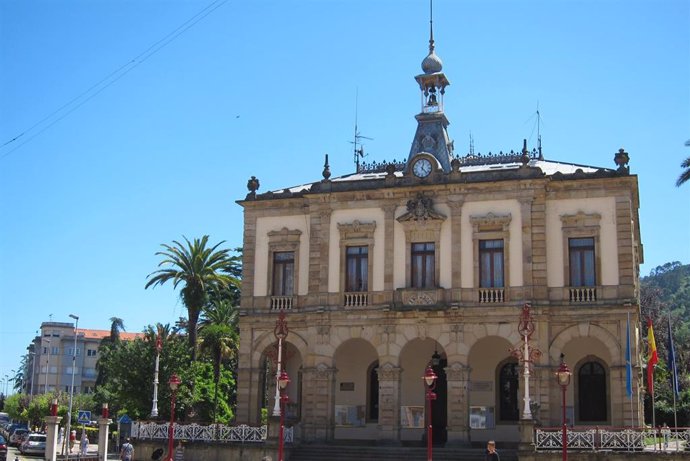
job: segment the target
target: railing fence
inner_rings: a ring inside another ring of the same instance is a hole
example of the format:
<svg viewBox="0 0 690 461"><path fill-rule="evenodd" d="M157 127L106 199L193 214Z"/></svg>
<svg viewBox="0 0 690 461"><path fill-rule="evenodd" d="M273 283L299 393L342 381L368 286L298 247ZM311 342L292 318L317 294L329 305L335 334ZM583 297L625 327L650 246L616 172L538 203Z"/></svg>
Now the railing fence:
<svg viewBox="0 0 690 461"><path fill-rule="evenodd" d="M180 440L193 441L244 443L262 443L266 441L268 430L267 426L254 427L246 425L230 426L219 424L212 425L188 424L176 424L173 430L175 439ZM168 440L169 423L143 422L132 422L131 437L135 439L148 440ZM294 440L293 427L286 427L284 431L284 441L291 444Z"/></svg>

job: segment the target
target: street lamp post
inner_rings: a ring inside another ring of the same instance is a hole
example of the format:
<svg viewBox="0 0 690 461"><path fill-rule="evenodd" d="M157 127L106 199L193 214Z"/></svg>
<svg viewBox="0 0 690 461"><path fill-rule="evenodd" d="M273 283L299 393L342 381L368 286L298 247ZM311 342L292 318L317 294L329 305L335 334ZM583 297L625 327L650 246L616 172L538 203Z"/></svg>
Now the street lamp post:
<svg viewBox="0 0 690 461"><path fill-rule="evenodd" d="M170 423L168 433L168 455L165 461L173 461L174 430L175 407L176 399L176 393L178 388L181 383L181 379L174 373L169 380L169 385L172 392L171 399L171 408Z"/></svg>
<svg viewBox="0 0 690 461"><path fill-rule="evenodd" d="M563 352L560 356L561 362L559 368L555 374L558 383L561 387L562 391L562 457L563 461L567 461L567 435L566 412L566 390L570 382L571 376L571 372L564 360L564 355Z"/></svg>
<svg viewBox="0 0 690 461"><path fill-rule="evenodd" d="M286 391L286 387L290 382L289 376L285 370L283 370L280 375L278 382L280 390L280 416L279 439L278 461L283 461L284 433L285 402L287 402L288 398Z"/></svg>
<svg viewBox="0 0 690 461"><path fill-rule="evenodd" d="M427 461L432 461L433 456L432 439L432 401L436 399L436 393L434 392L437 376L434 372L430 363L426 368L423 378L426 392L425 395L428 411L426 416L427 424Z"/></svg>
<svg viewBox="0 0 690 461"><path fill-rule="evenodd" d="M34 398L33 397L35 374L36 357L36 353L35 350L29 353L32 361L32 367L30 385L30 399Z"/></svg>
<svg viewBox="0 0 690 461"><path fill-rule="evenodd" d="M274 334L278 341L278 355L277 360L276 383L276 389L274 406L272 414L274 416L281 416L280 397L280 381L282 369L282 353L283 343L289 332L285 318L285 313L281 310L274 330Z"/></svg>
<svg viewBox="0 0 690 461"><path fill-rule="evenodd" d="M152 409L150 414L151 418L158 418L158 403L159 365L160 354L162 349L162 343L159 330L159 333L156 338L156 354L154 375L154 379L153 384L154 384L153 397Z"/></svg>
<svg viewBox="0 0 690 461"><path fill-rule="evenodd" d="M46 366L45 375L44 390L44 394L48 394L48 373L49 369L50 351L50 347L51 340L49 339L45 339L43 340L47 343L46 350Z"/></svg>
<svg viewBox="0 0 690 461"><path fill-rule="evenodd" d="M71 433L71 423L74 388L75 373L76 363L77 341L78 331L78 326L79 316L73 314L69 314L69 317L75 320L74 338L74 342L72 358L71 383L70 390L70 394L65 434L67 439ZM67 444L63 445L63 455L64 453L64 449Z"/></svg>
<svg viewBox="0 0 690 461"><path fill-rule="evenodd" d="M532 364L540 358L541 352L538 348L530 344L530 339L535 330L535 325L530 310L530 304L526 302L523 306L518 325L518 330L523 343L510 350L512 356L516 358L522 363L524 384L523 405L522 419L528 421L533 418L531 410L531 402L529 390L529 384Z"/></svg>

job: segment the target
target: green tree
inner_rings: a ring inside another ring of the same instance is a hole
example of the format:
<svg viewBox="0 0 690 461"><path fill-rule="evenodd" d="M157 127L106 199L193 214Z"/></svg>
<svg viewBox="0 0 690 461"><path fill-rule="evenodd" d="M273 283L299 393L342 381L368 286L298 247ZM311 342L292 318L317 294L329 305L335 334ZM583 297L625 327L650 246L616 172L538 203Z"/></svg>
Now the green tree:
<svg viewBox="0 0 690 461"><path fill-rule="evenodd" d="M120 340L120 331L125 331L124 323L123 319L116 317L111 317L110 320L111 324L110 337L110 341L114 343Z"/></svg>
<svg viewBox="0 0 690 461"><path fill-rule="evenodd" d="M238 342L237 325L237 312L229 300L217 300L206 308L200 326L200 351L209 355L212 360L214 381L213 414L214 422L217 422L218 394L218 387L221 374L221 367L223 362L236 356Z"/></svg>
<svg viewBox="0 0 690 461"><path fill-rule="evenodd" d="M180 283L184 284L179 294L188 312L188 338L192 361L196 361L197 327L198 320L202 309L208 301L210 291L217 291L239 282L237 278L231 274L233 262L228 249L218 249L224 241L207 248L209 235L205 235L200 239L194 239L192 243L184 236L185 245L175 240L172 245L162 244L164 250L155 253L164 259L158 265L159 269L149 274L145 288L154 287L170 281L175 289Z"/></svg>
<svg viewBox="0 0 690 461"><path fill-rule="evenodd" d="M676 184L677 188L689 180L690 180L690 157L687 157L681 164L681 168L684 168L684 170L681 174L677 180ZM685 142L685 146L690 146L690 140Z"/></svg>

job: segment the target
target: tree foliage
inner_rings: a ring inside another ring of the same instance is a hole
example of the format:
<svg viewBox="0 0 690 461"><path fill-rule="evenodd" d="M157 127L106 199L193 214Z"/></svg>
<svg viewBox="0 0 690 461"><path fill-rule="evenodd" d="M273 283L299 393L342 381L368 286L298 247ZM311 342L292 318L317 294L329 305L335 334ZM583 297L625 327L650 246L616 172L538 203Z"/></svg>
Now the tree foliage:
<svg viewBox="0 0 690 461"><path fill-rule="evenodd" d="M210 293L227 289L230 285L239 286L239 278L234 274L239 264L237 258L230 255L230 249L219 249L223 241L213 246L208 246L209 235L205 235L200 239L195 239L191 242L184 236L184 244L174 240L172 245L162 244L164 250L156 253L164 259L158 264L159 269L149 274L145 288L153 287L171 282L176 289L182 283L180 296L187 310L188 316L187 334L192 353L192 361L196 360L197 332L198 319L204 306L208 303Z"/></svg>
<svg viewBox="0 0 690 461"><path fill-rule="evenodd" d="M643 319L643 334L647 337L647 319L651 319L654 329L655 340L659 358L659 362L655 368L654 379L656 424L661 424L665 422L670 426L674 426L673 397L670 383L671 379L667 364L669 327L673 336L679 380L680 395L676 402L676 408L679 426L690 425L690 265L683 265L679 262L671 262L654 268L649 276L641 279L641 311ZM651 413L652 407L651 397L647 394L645 403L646 409L646 423L652 423Z"/></svg>

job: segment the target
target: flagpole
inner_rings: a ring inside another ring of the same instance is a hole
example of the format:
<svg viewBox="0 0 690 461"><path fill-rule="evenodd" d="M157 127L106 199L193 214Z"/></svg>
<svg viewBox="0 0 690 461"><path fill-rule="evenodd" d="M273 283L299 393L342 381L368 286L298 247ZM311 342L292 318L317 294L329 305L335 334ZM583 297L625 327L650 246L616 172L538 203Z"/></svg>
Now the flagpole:
<svg viewBox="0 0 690 461"><path fill-rule="evenodd" d="M673 401L674 421L674 434L676 442L676 452L680 451L679 450L678 429L676 399L676 393L678 389L677 372L675 353L674 349L671 325L671 316L669 310L668 317L669 339L669 362L669 366L671 369L671 373Z"/></svg>

